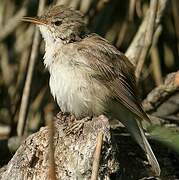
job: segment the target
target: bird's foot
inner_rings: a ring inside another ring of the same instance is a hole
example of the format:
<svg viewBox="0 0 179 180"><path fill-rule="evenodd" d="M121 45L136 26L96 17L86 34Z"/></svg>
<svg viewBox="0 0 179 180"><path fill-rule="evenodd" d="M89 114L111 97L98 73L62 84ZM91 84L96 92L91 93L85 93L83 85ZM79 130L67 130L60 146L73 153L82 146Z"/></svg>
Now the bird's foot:
<svg viewBox="0 0 179 180"><path fill-rule="evenodd" d="M76 120L75 118L75 121L73 116L73 123L68 127L67 127L65 131L66 135L73 134L80 134L82 130L85 123L86 122L92 119L90 118L92 117L86 117L80 120Z"/></svg>
<svg viewBox="0 0 179 180"><path fill-rule="evenodd" d="M58 123L68 125L69 121L70 123L72 119L71 116L73 116L68 113L65 113L61 111L54 117L54 120L58 121Z"/></svg>

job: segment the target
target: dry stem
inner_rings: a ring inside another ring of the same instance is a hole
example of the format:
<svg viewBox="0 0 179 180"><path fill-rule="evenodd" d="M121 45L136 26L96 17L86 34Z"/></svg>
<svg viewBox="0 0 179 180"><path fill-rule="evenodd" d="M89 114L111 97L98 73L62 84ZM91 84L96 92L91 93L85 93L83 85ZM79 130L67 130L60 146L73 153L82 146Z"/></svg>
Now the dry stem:
<svg viewBox="0 0 179 180"><path fill-rule="evenodd" d="M98 179L98 175L100 160L102 146L103 140L103 133L101 130L98 134L97 139L96 148L94 156L93 164L92 169L92 173L91 180L96 180Z"/></svg>
<svg viewBox="0 0 179 180"><path fill-rule="evenodd" d="M22 136L24 132L24 130L26 123L27 114L28 110L28 106L30 93L32 80L35 63L35 60L37 56L38 52L39 41L40 35L38 30L35 31L35 33L32 48L31 54L29 62L29 66L28 68L26 80L23 92L20 109L19 116L18 124L17 129L18 136ZM45 4L45 2L46 1L42 0L39 3L38 15L39 14L40 14L44 8Z"/></svg>

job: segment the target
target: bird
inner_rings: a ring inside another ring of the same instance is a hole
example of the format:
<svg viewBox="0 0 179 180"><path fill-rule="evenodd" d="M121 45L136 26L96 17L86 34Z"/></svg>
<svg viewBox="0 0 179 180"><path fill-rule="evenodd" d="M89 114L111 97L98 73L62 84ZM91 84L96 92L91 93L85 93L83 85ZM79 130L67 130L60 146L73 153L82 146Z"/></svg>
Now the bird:
<svg viewBox="0 0 179 180"><path fill-rule="evenodd" d="M40 31L45 42L44 66L48 69L50 75L49 84L52 95L62 111L63 112L72 114L77 118L82 118L92 116L105 115L111 119L118 119L127 129L145 153L153 171L156 176L159 176L161 171L159 164L145 135L142 125L142 121L145 120L151 122L149 118L143 109L140 101L138 97L137 87L134 72L134 66L127 57L114 46L105 39L99 35L91 32L87 27L84 14L79 11L73 9L62 5L59 5L49 8L45 13L40 16L32 17L23 17L23 21L34 23L40 28Z"/></svg>

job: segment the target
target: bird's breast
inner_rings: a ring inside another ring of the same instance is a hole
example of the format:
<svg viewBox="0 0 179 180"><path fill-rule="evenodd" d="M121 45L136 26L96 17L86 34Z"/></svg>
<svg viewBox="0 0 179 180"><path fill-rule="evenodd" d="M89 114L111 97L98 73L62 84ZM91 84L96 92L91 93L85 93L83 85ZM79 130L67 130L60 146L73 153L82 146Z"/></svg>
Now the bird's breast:
<svg viewBox="0 0 179 180"><path fill-rule="evenodd" d="M50 74L50 86L51 92L53 96L56 100L58 104L63 112L69 112L73 114L77 117L90 116L103 114L105 110L105 105L106 99L108 96L108 92L107 88L103 86L100 82L92 78L90 70L84 69L84 67L76 66L69 65L68 63L58 63L58 62L52 65L51 67Z"/></svg>

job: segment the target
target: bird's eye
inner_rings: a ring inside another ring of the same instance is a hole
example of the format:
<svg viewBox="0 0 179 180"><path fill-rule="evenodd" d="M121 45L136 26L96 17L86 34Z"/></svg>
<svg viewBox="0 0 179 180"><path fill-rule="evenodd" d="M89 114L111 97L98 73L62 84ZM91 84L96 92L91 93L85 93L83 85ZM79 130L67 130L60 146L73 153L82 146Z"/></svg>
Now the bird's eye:
<svg viewBox="0 0 179 180"><path fill-rule="evenodd" d="M54 25L56 26L60 26L62 23L63 22L58 20L52 23L56 24Z"/></svg>

